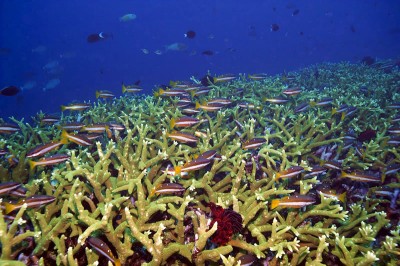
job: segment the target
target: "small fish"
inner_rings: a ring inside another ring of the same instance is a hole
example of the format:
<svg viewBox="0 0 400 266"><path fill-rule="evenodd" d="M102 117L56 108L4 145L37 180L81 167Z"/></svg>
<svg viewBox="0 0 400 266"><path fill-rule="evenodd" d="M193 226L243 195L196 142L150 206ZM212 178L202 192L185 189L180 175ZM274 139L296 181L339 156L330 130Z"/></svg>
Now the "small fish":
<svg viewBox="0 0 400 266"><path fill-rule="evenodd" d="M122 93L135 93L139 92L143 90L139 85L128 85L122 84Z"/></svg>
<svg viewBox="0 0 400 266"><path fill-rule="evenodd" d="M60 146L69 142L64 139L60 141L54 141L44 144L37 146L29 151L28 152L26 156L26 158L33 158L42 156L49 152L50 152L59 148L59 146Z"/></svg>
<svg viewBox="0 0 400 266"><path fill-rule="evenodd" d="M193 160L186 163L182 166L176 166L175 169L175 173L179 175L182 172L189 172L199 170L211 163L211 159L202 158L198 158L198 159Z"/></svg>
<svg viewBox="0 0 400 266"><path fill-rule="evenodd" d="M21 90L19 87L15 86L10 86L6 87L0 90L0 95L5 96L14 96L18 94Z"/></svg>
<svg viewBox="0 0 400 266"><path fill-rule="evenodd" d="M57 199L53 196L43 195L34 195L18 201L19 202L4 202L3 206L5 207L5 214L8 214L12 212L21 208L23 204L27 204L28 209L29 208L39 208L51 203L55 201Z"/></svg>
<svg viewBox="0 0 400 266"><path fill-rule="evenodd" d="M336 161L327 161L323 163L322 166L327 169L334 170L341 170L342 168L342 164L340 162Z"/></svg>
<svg viewBox="0 0 400 266"><path fill-rule="evenodd" d="M189 97L189 93L183 89L173 89L165 90L161 88L156 92L155 91L154 96L157 97L161 96L172 97Z"/></svg>
<svg viewBox="0 0 400 266"><path fill-rule="evenodd" d="M299 87L293 87L295 88L290 88L283 90L283 92L282 93L286 95L296 95L302 92L302 89Z"/></svg>
<svg viewBox="0 0 400 266"><path fill-rule="evenodd" d="M50 79L42 89L44 91L50 90L55 88L61 83L60 79L51 79L51 81Z"/></svg>
<svg viewBox="0 0 400 266"><path fill-rule="evenodd" d="M54 155L40 159L39 161L35 161L29 160L30 169L32 170L37 166L46 166L55 165L66 161L70 159L70 156L63 154L56 154Z"/></svg>
<svg viewBox="0 0 400 266"><path fill-rule="evenodd" d="M320 194L327 198L332 198L334 199L342 202L345 203L346 199L347 192L343 192L342 194L336 194L338 193L334 190L328 189L319 189L321 190L317 190Z"/></svg>
<svg viewBox="0 0 400 266"><path fill-rule="evenodd" d="M122 131L125 130L125 126L121 124L114 122L109 122L108 125L110 130Z"/></svg>
<svg viewBox="0 0 400 266"><path fill-rule="evenodd" d="M297 113L304 112L309 108L309 104L307 103L303 103L299 104L299 105L295 107L294 112Z"/></svg>
<svg viewBox="0 0 400 266"><path fill-rule="evenodd" d="M333 98L324 98L318 101L311 101L310 104L311 107L319 106L320 107L331 105L333 101Z"/></svg>
<svg viewBox="0 0 400 266"><path fill-rule="evenodd" d="M7 182L3 183L0 183L0 195L5 195L10 193L11 191L16 189L22 185L21 183L13 182Z"/></svg>
<svg viewBox="0 0 400 266"><path fill-rule="evenodd" d="M220 103L216 103L212 104L213 103L208 103L204 102L201 104L197 102L196 101L195 109L202 109L204 111L210 112L217 111L223 108L225 105Z"/></svg>
<svg viewBox="0 0 400 266"><path fill-rule="evenodd" d="M253 80L263 80L269 77L268 76L267 74L260 73L258 74L253 74L248 76L248 78L252 79Z"/></svg>
<svg viewBox="0 0 400 266"><path fill-rule="evenodd" d="M191 39L195 38L196 34L196 32L192 30L190 30L188 31L184 34L185 39L186 38Z"/></svg>
<svg viewBox="0 0 400 266"><path fill-rule="evenodd" d="M158 55L162 55L164 53L160 50L156 50L155 49L154 54Z"/></svg>
<svg viewBox="0 0 400 266"><path fill-rule="evenodd" d="M183 143L193 143L198 142L199 139L195 136L192 134L184 132L179 132L175 131L175 132L170 133L169 132L168 137L176 141Z"/></svg>
<svg viewBox="0 0 400 266"><path fill-rule="evenodd" d="M300 166L293 166L285 170L281 171L277 173L276 172L276 177L275 179L276 181L280 179L286 179L294 177L298 175L304 171L304 168Z"/></svg>
<svg viewBox="0 0 400 266"><path fill-rule="evenodd" d="M210 160L215 158L217 154L217 151L215 150L211 150L207 151L199 155L196 159L203 159Z"/></svg>
<svg viewBox="0 0 400 266"><path fill-rule="evenodd" d="M90 43L95 43L100 41L105 40L111 37L112 39L112 34L105 33L103 32L99 32L101 33L96 33L88 35L87 38L87 42Z"/></svg>
<svg viewBox="0 0 400 266"><path fill-rule="evenodd" d="M316 202L316 201L313 197L305 195L295 195L293 196L289 196L279 199L273 199L271 202L271 210L272 210L278 207L287 208L301 208L312 204Z"/></svg>
<svg viewBox="0 0 400 266"><path fill-rule="evenodd" d="M91 140L90 140L85 136L77 134L69 134L66 130L62 131L61 138L63 142L68 140L81 146L89 146L93 144Z"/></svg>
<svg viewBox="0 0 400 266"><path fill-rule="evenodd" d="M40 123L43 124L51 124L58 123L60 121L60 117L59 116L51 115L45 115L42 119L41 117Z"/></svg>
<svg viewBox="0 0 400 266"><path fill-rule="evenodd" d="M84 126L84 124L83 123L75 122L70 122L72 123L68 123L63 125L59 125L58 128L58 129L62 130L71 131L77 131L81 130Z"/></svg>
<svg viewBox="0 0 400 266"><path fill-rule="evenodd" d="M341 173L341 177L344 178L348 178L355 181L364 182L381 182L381 177L378 177L371 175L366 174L359 172L345 173L347 172L343 171Z"/></svg>
<svg viewBox="0 0 400 266"><path fill-rule="evenodd" d="M280 27L278 24L274 23L272 24L271 25L271 31L275 32L279 31Z"/></svg>
<svg viewBox="0 0 400 266"><path fill-rule="evenodd" d="M146 55L150 53L148 49L144 48L142 48L141 50L145 55L146 53Z"/></svg>
<svg viewBox="0 0 400 266"><path fill-rule="evenodd" d="M281 104L289 102L289 99L287 98L283 98L279 97L275 98L268 98L264 97L263 100L264 102L268 102L276 104Z"/></svg>
<svg viewBox="0 0 400 266"><path fill-rule="evenodd" d="M8 150L6 149L0 149L0 156L2 156L8 154Z"/></svg>
<svg viewBox="0 0 400 266"><path fill-rule="evenodd" d="M392 127L388 129L387 132L392 135L399 135L400 133L400 127Z"/></svg>
<svg viewBox="0 0 400 266"><path fill-rule="evenodd" d="M266 143L266 139L264 138L254 138L246 141L242 144L242 148L246 150L251 149L256 149Z"/></svg>
<svg viewBox="0 0 400 266"><path fill-rule="evenodd" d="M250 266L257 261L257 257L256 257L252 255L246 254L241 256L237 259L238 265L243 266Z"/></svg>
<svg viewBox="0 0 400 266"><path fill-rule="evenodd" d="M237 78L235 75L227 74L228 75L224 75L216 77L213 78L213 83L228 82L233 80Z"/></svg>
<svg viewBox="0 0 400 266"><path fill-rule="evenodd" d="M214 55L214 52L211 50L205 50L201 52L201 54L206 56L210 56Z"/></svg>
<svg viewBox="0 0 400 266"><path fill-rule="evenodd" d="M121 266L120 260L116 258L115 257L112 252L108 245L105 242L98 238L94 237L88 237L86 241L87 243L91 248L95 250L95 252L104 256L116 266Z"/></svg>
<svg viewBox="0 0 400 266"><path fill-rule="evenodd" d="M299 9L295 9L294 11L293 9L292 16L295 16L299 14L300 12L300 10Z"/></svg>
<svg viewBox="0 0 400 266"><path fill-rule="evenodd" d="M90 108L91 105L87 103L75 103L67 106L62 105L61 108L62 111L68 110L71 111L82 111L87 109Z"/></svg>
<svg viewBox="0 0 400 266"><path fill-rule="evenodd" d="M320 166L317 165L312 167L311 172L308 173L303 176L306 178L314 176L318 176L318 175L326 173L327 169L321 166Z"/></svg>
<svg viewBox="0 0 400 266"><path fill-rule="evenodd" d="M187 45L183 43L181 43L175 42L177 43L173 43L165 46L165 50L168 51L183 51L187 50Z"/></svg>
<svg viewBox="0 0 400 266"><path fill-rule="evenodd" d="M184 116L186 117L182 117L175 119L176 118L171 118L170 123L170 127L171 129L175 127L190 127L199 123L200 121L200 120L194 117Z"/></svg>
<svg viewBox="0 0 400 266"><path fill-rule="evenodd" d="M127 13L129 14L126 14L120 17L119 20L121 22L126 22L131 21L137 18L137 16L136 15L132 13Z"/></svg>
<svg viewBox="0 0 400 266"><path fill-rule="evenodd" d="M105 90L97 90L96 93L96 98L110 99L115 97L115 96L112 92Z"/></svg>
<svg viewBox="0 0 400 266"><path fill-rule="evenodd" d="M229 99L225 98L212 98L214 99L209 99L208 102L210 104L219 104L228 105L232 103L233 102Z"/></svg>
<svg viewBox="0 0 400 266"><path fill-rule="evenodd" d="M11 134L16 132L20 130L19 126L15 124L11 124L7 123L8 124L0 124L0 133L7 134Z"/></svg>
<svg viewBox="0 0 400 266"><path fill-rule="evenodd" d="M159 195L160 194L177 194L175 193L182 194L185 190L185 189L181 184L177 183L162 183L164 184L159 184L151 190L150 197L151 197L155 194Z"/></svg>

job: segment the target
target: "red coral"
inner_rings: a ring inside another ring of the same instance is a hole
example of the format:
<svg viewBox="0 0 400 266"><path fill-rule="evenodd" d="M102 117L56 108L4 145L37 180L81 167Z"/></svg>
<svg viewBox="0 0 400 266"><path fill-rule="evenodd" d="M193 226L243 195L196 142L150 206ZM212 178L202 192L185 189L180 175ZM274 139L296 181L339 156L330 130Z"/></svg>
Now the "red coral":
<svg viewBox="0 0 400 266"><path fill-rule="evenodd" d="M211 228L216 221L218 224L218 228L216 232L211 236L211 241L219 246L227 244L231 238L233 234L240 232L242 229L242 219L241 215L234 211L230 209L223 209L222 207L210 202L208 206L211 210L211 214L212 220L210 226Z"/></svg>

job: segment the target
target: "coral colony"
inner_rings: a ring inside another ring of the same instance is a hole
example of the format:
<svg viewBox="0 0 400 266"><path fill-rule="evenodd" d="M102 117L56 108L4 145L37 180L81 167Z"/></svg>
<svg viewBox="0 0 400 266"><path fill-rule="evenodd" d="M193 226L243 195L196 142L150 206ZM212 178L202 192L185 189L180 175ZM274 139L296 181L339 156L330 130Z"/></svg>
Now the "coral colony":
<svg viewBox="0 0 400 266"><path fill-rule="evenodd" d="M356 65L347 63L318 65L282 75L270 76L264 74L211 76L184 82L172 82L150 96L136 94L142 89L136 85L123 85L124 96L117 99L111 91L97 91L99 100L93 103L74 103L62 107L62 117L39 113L31 124L11 118L12 123L0 122L0 179L1 209L0 216L1 265L93 265L397 265L400 258L399 191L400 145L400 74L395 61Z"/></svg>

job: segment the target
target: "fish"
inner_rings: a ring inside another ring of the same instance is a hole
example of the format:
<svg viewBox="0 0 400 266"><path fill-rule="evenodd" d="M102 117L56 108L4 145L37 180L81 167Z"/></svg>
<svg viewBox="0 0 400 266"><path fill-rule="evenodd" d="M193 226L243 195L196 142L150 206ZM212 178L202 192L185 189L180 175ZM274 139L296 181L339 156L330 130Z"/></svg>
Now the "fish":
<svg viewBox="0 0 400 266"><path fill-rule="evenodd" d="M201 158L200 158L187 162L182 166L177 166L173 169L175 169L175 173L179 175L182 172L187 172L199 170L211 163L211 159Z"/></svg>
<svg viewBox="0 0 400 266"><path fill-rule="evenodd" d="M59 148L61 145L66 144L69 142L64 139L60 140L62 141L54 141L44 144L39 145L27 152L26 158L34 158L42 156L49 152L50 152Z"/></svg>
<svg viewBox="0 0 400 266"><path fill-rule="evenodd" d="M219 76L217 77L213 77L213 83L228 82L233 80L237 78L235 75L228 74L226 75Z"/></svg>
<svg viewBox="0 0 400 266"><path fill-rule="evenodd" d="M201 52L201 54L206 56L210 56L214 55L214 52L211 50L205 50Z"/></svg>
<svg viewBox="0 0 400 266"><path fill-rule="evenodd" d="M176 131L175 132L169 133L167 136L172 139L179 142L184 143L193 143L198 142L199 139L195 136L192 134L184 132L180 132Z"/></svg>
<svg viewBox="0 0 400 266"><path fill-rule="evenodd" d="M170 127L171 129L175 127L190 127L199 123L201 121L198 119L193 117L185 116L186 117L182 117L175 119L176 118L171 118L170 123Z"/></svg>
<svg viewBox="0 0 400 266"><path fill-rule="evenodd" d="M66 106L64 105L61 106L61 110L63 111L67 110L72 111L82 111L87 109L90 108L91 105L87 103L74 103Z"/></svg>
<svg viewBox="0 0 400 266"><path fill-rule="evenodd" d="M305 102L303 103L302 103L295 107L294 112L297 113L308 111L306 110L309 108L309 104Z"/></svg>
<svg viewBox="0 0 400 266"><path fill-rule="evenodd" d="M260 74L256 74L248 75L248 79L249 78L253 80L263 80L269 77L267 76L269 75L262 73L258 73Z"/></svg>
<svg viewBox="0 0 400 266"><path fill-rule="evenodd" d="M364 173L353 171L355 172L349 173L342 171L340 177L344 178L348 178L355 181L362 182L381 182L381 178L380 176L376 177L378 176L369 175Z"/></svg>
<svg viewBox="0 0 400 266"><path fill-rule="evenodd" d="M115 97L115 96L112 92L105 90L97 90L96 93L96 98L110 99Z"/></svg>
<svg viewBox="0 0 400 266"><path fill-rule="evenodd" d="M190 30L188 31L184 34L185 39L186 38L191 39L195 38L196 34L196 32L192 30Z"/></svg>
<svg viewBox="0 0 400 266"><path fill-rule="evenodd" d="M55 201L57 199L53 196L45 195L34 195L20 200L17 202L4 202L3 205L5 209L4 211L6 215L12 212L21 208L23 204L27 204L28 209L29 208L39 208L51 203Z"/></svg>
<svg viewBox="0 0 400 266"><path fill-rule="evenodd" d="M323 162L322 166L327 169L334 170L341 170L342 168L342 164L340 162L336 161L325 161L327 162Z"/></svg>
<svg viewBox="0 0 400 266"><path fill-rule="evenodd" d="M98 238L94 237L88 237L86 241L86 242L91 248L95 250L95 252L104 256L116 266L121 266L121 263L119 259L115 258L115 257L112 252L108 245L105 242Z"/></svg>
<svg viewBox="0 0 400 266"><path fill-rule="evenodd" d="M72 142L78 145L83 146L89 146L93 144L91 140L90 140L85 136L77 134L69 134L67 131L63 130L61 136L62 141L66 141L67 140Z"/></svg>
<svg viewBox="0 0 400 266"><path fill-rule="evenodd" d="M217 151L215 150L211 150L207 151L199 155L196 159L205 159L210 160L215 158L217 154Z"/></svg>
<svg viewBox="0 0 400 266"><path fill-rule="evenodd" d="M281 171L277 173L275 179L276 181L280 179L286 179L294 177L298 175L304 171L304 168L300 166L293 166L285 170Z"/></svg>
<svg viewBox="0 0 400 266"><path fill-rule="evenodd" d="M135 93L139 92L143 90L140 86L135 84L133 85L125 85L123 82L122 84L122 93Z"/></svg>
<svg viewBox="0 0 400 266"><path fill-rule="evenodd" d="M331 105L333 101L333 98L324 98L318 101L311 101L310 104L311 107L319 106L320 107Z"/></svg>
<svg viewBox="0 0 400 266"><path fill-rule="evenodd" d="M287 208L301 208L312 204L316 202L316 201L313 197L305 195L295 195L293 196L289 196L279 199L273 199L271 202L271 210L272 210L278 207Z"/></svg>
<svg viewBox="0 0 400 266"><path fill-rule="evenodd" d="M11 134L16 132L20 130L19 126L15 124L6 123L4 124L0 124L0 133L7 134Z"/></svg>
<svg viewBox="0 0 400 266"><path fill-rule="evenodd" d="M177 194L175 193L182 194L185 190L185 189L181 184L177 183L162 183L164 184L159 184L152 189L150 195L151 198L154 194L160 195L158 194Z"/></svg>
<svg viewBox="0 0 400 266"><path fill-rule="evenodd" d="M295 16L299 14L300 12L300 10L299 9L295 9L294 11L293 9L292 16Z"/></svg>
<svg viewBox="0 0 400 266"><path fill-rule="evenodd" d="M314 176L318 176L318 175L326 173L327 169L321 166L320 166L317 165L312 167L311 172L308 173L303 176L306 178Z"/></svg>
<svg viewBox="0 0 400 266"><path fill-rule="evenodd" d="M84 124L82 123L76 122L72 122L70 123L69 123L57 126L59 127L57 128L61 130L72 131L77 131L81 130L84 126Z"/></svg>
<svg viewBox="0 0 400 266"><path fill-rule="evenodd" d="M185 51L187 49L187 45L183 43L181 43L175 42L177 43L173 43L165 46L165 50L168 51Z"/></svg>
<svg viewBox="0 0 400 266"><path fill-rule="evenodd" d="M84 131L91 133L101 133L106 132L109 138L111 134L108 124L101 123L97 123L97 124L88 125L83 127L81 130Z"/></svg>
<svg viewBox="0 0 400 266"><path fill-rule="evenodd" d="M189 95L189 93L183 89L171 89L165 90L161 88L153 94L155 95L153 96L157 97L161 96L172 97L188 97Z"/></svg>
<svg viewBox="0 0 400 266"><path fill-rule="evenodd" d="M44 91L50 90L55 88L61 83L60 79L51 79L51 81L50 79L42 89Z"/></svg>
<svg viewBox="0 0 400 266"><path fill-rule="evenodd" d="M217 111L225 107L225 104L217 103L210 103L202 102L202 104L196 102L195 107L195 109L202 109L204 111L210 112Z"/></svg>
<svg viewBox="0 0 400 266"><path fill-rule="evenodd" d="M253 138L251 139L246 141L242 144L242 148L246 150L251 149L256 149L266 143L266 139L264 138Z"/></svg>
<svg viewBox="0 0 400 266"><path fill-rule="evenodd" d="M278 24L274 23L272 23L270 28L272 32L276 32L279 31L280 27Z"/></svg>
<svg viewBox="0 0 400 266"><path fill-rule="evenodd" d="M70 157L69 155L61 154L57 154L47 157L45 157L37 161L35 161L29 160L28 162L31 170L32 170L37 166L46 166L55 165L66 161L70 159Z"/></svg>
<svg viewBox="0 0 400 266"><path fill-rule="evenodd" d="M101 33L97 33L89 34L87 37L87 42L90 43L94 43L114 37L113 36L113 35L108 33L100 32Z"/></svg>
<svg viewBox="0 0 400 266"><path fill-rule="evenodd" d="M265 102L273 103L276 104L281 104L286 103L290 100L287 98L283 98L279 97L275 98L268 98L264 97L263 100Z"/></svg>
<svg viewBox="0 0 400 266"><path fill-rule="evenodd" d="M10 96L14 96L18 94L21 90L19 87L11 85L11 86L4 87L4 88L0 90L0 95L9 97Z"/></svg>
<svg viewBox="0 0 400 266"><path fill-rule="evenodd" d="M296 95L302 92L302 89L299 87L293 87L295 88L290 88L283 90L283 92L282 93L286 95Z"/></svg>
<svg viewBox="0 0 400 266"><path fill-rule="evenodd" d="M58 123L60 121L60 117L55 115L46 115L40 119L40 124L51 124Z"/></svg>
<svg viewBox="0 0 400 266"><path fill-rule="evenodd" d="M5 183L0 183L0 195L6 195L10 193L11 191L16 189L22 185L21 183L13 182L3 182Z"/></svg>
<svg viewBox="0 0 400 266"><path fill-rule="evenodd" d="M121 22L126 22L134 20L137 18L136 14L131 13L127 13L129 14L126 14L120 17L119 20Z"/></svg>
<svg viewBox="0 0 400 266"><path fill-rule="evenodd" d="M322 188L322 189L317 190L320 194L327 198L332 198L336 200L340 201L344 203L346 202L346 197L347 193L346 191L340 194L337 194L337 192L335 190L327 189Z"/></svg>

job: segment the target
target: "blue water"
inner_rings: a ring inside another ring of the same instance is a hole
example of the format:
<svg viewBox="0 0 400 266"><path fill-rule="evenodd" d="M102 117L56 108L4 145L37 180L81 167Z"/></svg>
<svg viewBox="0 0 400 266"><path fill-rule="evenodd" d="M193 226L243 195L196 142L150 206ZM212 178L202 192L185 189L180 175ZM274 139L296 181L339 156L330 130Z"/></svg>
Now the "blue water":
<svg viewBox="0 0 400 266"><path fill-rule="evenodd" d="M0 88L10 85L22 86L28 82L37 85L13 97L0 97L0 117L29 117L41 110L47 113L60 112L60 104L67 104L73 101L95 100L95 90L109 90L121 96L121 82L132 83L140 79L146 93L151 93L157 84L165 84L172 80L188 80L190 76L201 77L209 71L213 74L236 73L262 73L274 74L297 69L321 62L338 62L343 61L358 62L367 55L377 59L398 58L400 53L400 1L343 0L273 1L262 0L242 1L237 0L199 1L190 0L172 1L153 0L139 1L80 0L58 1L50 0L32 1L1 0L0 6ZM112 34L114 38L91 44L86 41L88 34L103 32ZM165 51L164 46L177 42L188 46L185 51ZM51 79L60 79L60 84L52 90L42 91L43 86ZM118 18L127 13L134 13L138 18L128 22L120 22ZM194 30L197 34L194 39L184 38L184 32ZM211 50L215 55L205 56L200 53L205 50ZM280 25L279 31L270 31L273 23ZM50 62L57 66L48 69L42 68ZM149 49L149 55L142 52L142 48ZM161 50L164 54L156 55L154 50ZM292 16L297 8L300 13Z"/></svg>

